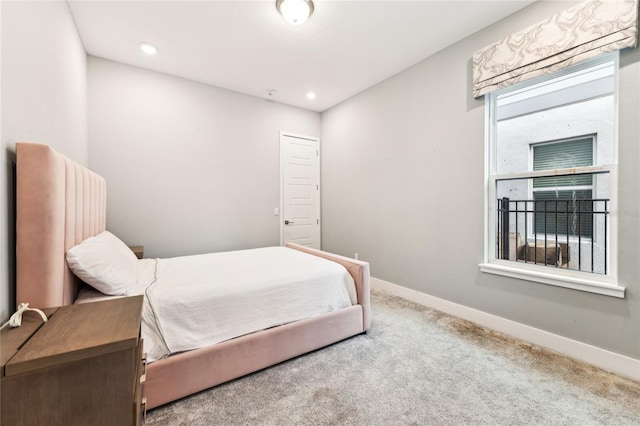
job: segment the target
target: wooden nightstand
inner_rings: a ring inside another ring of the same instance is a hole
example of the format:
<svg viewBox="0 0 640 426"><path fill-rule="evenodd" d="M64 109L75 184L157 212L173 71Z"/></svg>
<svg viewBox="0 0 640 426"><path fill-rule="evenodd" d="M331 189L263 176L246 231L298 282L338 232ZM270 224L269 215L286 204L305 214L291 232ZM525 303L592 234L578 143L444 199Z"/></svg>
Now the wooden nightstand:
<svg viewBox="0 0 640 426"><path fill-rule="evenodd" d="M140 325L143 299L142 295L99 302L67 306L47 311L51 319L40 327L32 314L22 327L2 331L1 421L2 426L26 425L141 425L144 371Z"/></svg>
<svg viewBox="0 0 640 426"><path fill-rule="evenodd" d="M144 254L144 246L140 246L142 245L138 246L131 246L129 247L134 253L138 259L142 259Z"/></svg>

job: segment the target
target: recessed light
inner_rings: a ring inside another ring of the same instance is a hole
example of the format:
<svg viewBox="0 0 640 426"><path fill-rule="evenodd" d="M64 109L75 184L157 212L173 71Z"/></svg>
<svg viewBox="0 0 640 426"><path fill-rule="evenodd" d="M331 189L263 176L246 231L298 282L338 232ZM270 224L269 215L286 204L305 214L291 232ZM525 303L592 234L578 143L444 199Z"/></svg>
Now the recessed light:
<svg viewBox="0 0 640 426"><path fill-rule="evenodd" d="M276 7L277 9L286 21L293 25L299 25L305 23L314 10L314 5L312 0L276 0Z"/></svg>
<svg viewBox="0 0 640 426"><path fill-rule="evenodd" d="M306 96L309 100L314 100L316 97L316 93L314 92L308 92Z"/></svg>
<svg viewBox="0 0 640 426"><path fill-rule="evenodd" d="M154 55L156 54L158 50L153 44L146 42L140 42L139 45L140 48L145 54L150 55Z"/></svg>

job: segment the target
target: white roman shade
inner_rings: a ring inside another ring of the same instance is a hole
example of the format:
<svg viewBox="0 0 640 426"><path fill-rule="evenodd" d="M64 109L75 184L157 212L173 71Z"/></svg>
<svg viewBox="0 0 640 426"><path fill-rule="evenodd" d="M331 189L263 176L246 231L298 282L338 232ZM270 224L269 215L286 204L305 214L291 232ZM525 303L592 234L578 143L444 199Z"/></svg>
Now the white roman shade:
<svg viewBox="0 0 640 426"><path fill-rule="evenodd" d="M544 21L529 27L475 52L473 56L473 97L478 97L501 88L507 87L519 82L568 67L576 63L603 53L636 46L638 38L638 0L589 0L564 11Z"/></svg>

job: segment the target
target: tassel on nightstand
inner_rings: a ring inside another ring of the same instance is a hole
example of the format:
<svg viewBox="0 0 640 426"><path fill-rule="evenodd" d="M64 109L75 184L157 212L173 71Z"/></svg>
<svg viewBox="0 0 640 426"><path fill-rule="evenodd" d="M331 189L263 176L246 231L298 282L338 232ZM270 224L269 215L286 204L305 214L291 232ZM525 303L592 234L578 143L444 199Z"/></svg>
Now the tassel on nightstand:
<svg viewBox="0 0 640 426"><path fill-rule="evenodd" d="M11 316L9 320L0 327L0 330L8 326L14 328L21 326L22 322L22 314L27 311L31 311L36 312L40 315L43 320L43 322L47 322L47 317L44 312L39 309L35 308L29 308L29 303L20 303L16 312Z"/></svg>

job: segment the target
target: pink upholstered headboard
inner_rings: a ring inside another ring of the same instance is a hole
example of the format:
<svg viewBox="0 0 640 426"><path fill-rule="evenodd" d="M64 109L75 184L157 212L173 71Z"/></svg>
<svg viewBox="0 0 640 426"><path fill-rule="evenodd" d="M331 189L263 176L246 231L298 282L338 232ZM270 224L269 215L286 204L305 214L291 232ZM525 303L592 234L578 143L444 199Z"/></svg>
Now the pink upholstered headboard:
<svg viewBox="0 0 640 426"><path fill-rule="evenodd" d="M46 145L19 142L16 146L17 167L16 210L16 279L17 283L16 294L17 303L27 302L34 307L54 307L73 303L81 284L68 268L65 257L67 250L88 237L96 235L105 230L106 222L106 182L102 177L67 158Z"/></svg>

